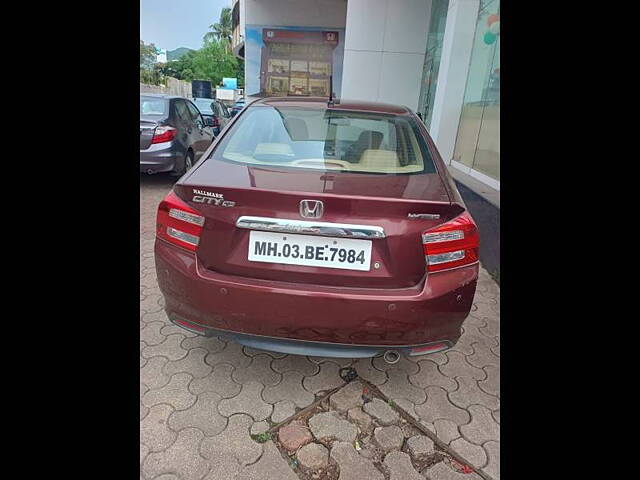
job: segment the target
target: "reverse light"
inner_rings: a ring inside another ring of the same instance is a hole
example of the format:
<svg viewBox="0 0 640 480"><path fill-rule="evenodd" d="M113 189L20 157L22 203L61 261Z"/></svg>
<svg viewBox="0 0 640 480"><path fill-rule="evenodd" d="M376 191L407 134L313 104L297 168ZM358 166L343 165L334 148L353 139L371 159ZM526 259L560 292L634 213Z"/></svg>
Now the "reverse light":
<svg viewBox="0 0 640 480"><path fill-rule="evenodd" d="M168 126L160 126L155 129L153 137L150 144L155 144L168 142L174 139L176 135L177 131L175 128Z"/></svg>
<svg viewBox="0 0 640 480"><path fill-rule="evenodd" d="M478 261L479 243L479 237L477 227L473 219L467 211L452 220L423 233L422 240L428 272L437 272L472 264Z"/></svg>
<svg viewBox="0 0 640 480"><path fill-rule="evenodd" d="M181 199L172 191L171 191L160 204L157 211L156 236L171 243L192 251L196 251L203 228L205 218Z"/></svg>

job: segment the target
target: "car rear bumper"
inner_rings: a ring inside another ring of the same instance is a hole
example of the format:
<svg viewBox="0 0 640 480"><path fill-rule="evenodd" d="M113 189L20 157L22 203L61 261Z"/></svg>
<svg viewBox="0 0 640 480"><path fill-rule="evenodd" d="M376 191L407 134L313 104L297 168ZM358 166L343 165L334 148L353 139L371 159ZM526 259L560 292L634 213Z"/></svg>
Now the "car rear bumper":
<svg viewBox="0 0 640 480"><path fill-rule="evenodd" d="M452 347L461 335L460 328L470 310L475 291L479 268L477 264L449 271L435 273L415 287L400 289L375 289L345 288L292 284L225 275L210 271L200 265L195 254L156 239L155 254L158 282L165 299L165 311L174 323L183 326L185 321L204 329L200 333L232 336L240 343L267 350L326 356L373 356L388 349L408 351L412 347L443 341Z"/></svg>
<svg viewBox="0 0 640 480"><path fill-rule="evenodd" d="M180 161L184 155L176 150L176 146L173 142L155 144L151 145L147 150L140 150L140 173L154 173L167 172L175 169L176 163Z"/></svg>

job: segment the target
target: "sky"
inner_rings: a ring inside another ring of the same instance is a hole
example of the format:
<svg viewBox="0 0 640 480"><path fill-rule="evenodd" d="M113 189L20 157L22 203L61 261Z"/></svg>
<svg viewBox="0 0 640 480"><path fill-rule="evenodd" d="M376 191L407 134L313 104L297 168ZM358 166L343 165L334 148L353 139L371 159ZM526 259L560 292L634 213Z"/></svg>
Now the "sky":
<svg viewBox="0 0 640 480"><path fill-rule="evenodd" d="M198 50L202 45L202 37L208 31L208 27L219 20L220 12L223 7L231 7L231 0L140 0L140 39L147 43L154 43L157 48L173 50L179 47L185 47Z"/></svg>

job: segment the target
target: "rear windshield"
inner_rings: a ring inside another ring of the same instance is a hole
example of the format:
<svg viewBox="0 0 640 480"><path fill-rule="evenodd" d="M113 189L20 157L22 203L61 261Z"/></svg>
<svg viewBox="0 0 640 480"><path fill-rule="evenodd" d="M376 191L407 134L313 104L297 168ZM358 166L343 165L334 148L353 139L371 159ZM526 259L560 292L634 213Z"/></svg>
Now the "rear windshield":
<svg viewBox="0 0 640 480"><path fill-rule="evenodd" d="M140 97L140 116L148 116L152 115L165 116L167 112L168 101L161 99L149 97Z"/></svg>
<svg viewBox="0 0 640 480"><path fill-rule="evenodd" d="M411 118L403 116L323 109L287 108L277 108L270 106L255 106L244 112L233 129L226 134L214 152L213 158L254 165L268 165L329 171L394 174L435 173L435 168L416 124Z"/></svg>
<svg viewBox="0 0 640 480"><path fill-rule="evenodd" d="M211 106L213 101L210 99L206 99L198 98L200 99L195 99L194 102L202 114L212 114L213 112L212 108Z"/></svg>

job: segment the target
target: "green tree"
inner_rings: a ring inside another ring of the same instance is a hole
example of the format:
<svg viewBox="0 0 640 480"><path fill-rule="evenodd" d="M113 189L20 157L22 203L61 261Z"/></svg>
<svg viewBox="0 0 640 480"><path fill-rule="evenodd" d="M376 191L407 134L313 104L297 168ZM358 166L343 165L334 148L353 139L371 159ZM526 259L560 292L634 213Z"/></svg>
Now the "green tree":
<svg viewBox="0 0 640 480"><path fill-rule="evenodd" d="M153 43L147 44L142 40L140 40L140 69L151 69L157 57L156 54L156 48Z"/></svg>
<svg viewBox="0 0 640 480"><path fill-rule="evenodd" d="M213 24L209 26L212 31L206 33L203 38L205 43L212 40L227 41L230 46L232 34L232 21L231 8L222 8L220 15L219 22Z"/></svg>

